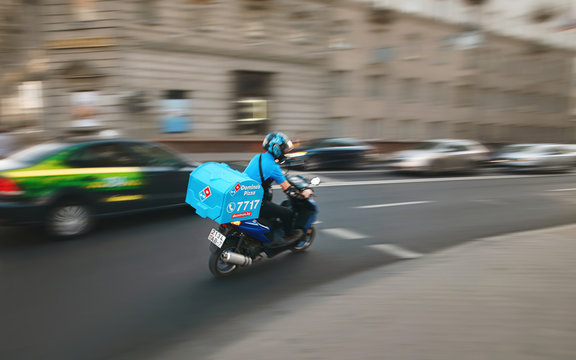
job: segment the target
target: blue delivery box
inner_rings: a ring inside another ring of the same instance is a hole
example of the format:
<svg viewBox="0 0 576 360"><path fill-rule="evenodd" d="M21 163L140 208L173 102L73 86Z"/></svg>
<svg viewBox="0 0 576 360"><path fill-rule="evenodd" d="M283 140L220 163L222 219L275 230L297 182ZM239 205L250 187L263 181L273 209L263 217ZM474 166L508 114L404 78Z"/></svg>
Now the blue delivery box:
<svg viewBox="0 0 576 360"><path fill-rule="evenodd" d="M261 184L242 173L231 168L225 163L207 162L199 166L190 174L186 198L186 202L196 209L197 214L202 217L207 217L221 224L237 221L255 219L259 216L263 194L263 189Z"/></svg>

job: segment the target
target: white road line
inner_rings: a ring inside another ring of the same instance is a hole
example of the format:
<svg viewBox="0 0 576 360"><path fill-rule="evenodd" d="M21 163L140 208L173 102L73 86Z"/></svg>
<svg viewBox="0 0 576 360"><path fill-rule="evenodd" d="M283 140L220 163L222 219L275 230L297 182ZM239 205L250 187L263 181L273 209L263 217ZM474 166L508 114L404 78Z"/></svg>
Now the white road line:
<svg viewBox="0 0 576 360"><path fill-rule="evenodd" d="M368 170L353 170L349 171L345 170L337 171L339 170L321 171L310 171L312 172L304 171L295 171L293 170L289 172L294 174L306 176L306 175L310 175L333 174L349 174L374 173L386 173L386 171L382 169L370 169Z"/></svg>
<svg viewBox="0 0 576 360"><path fill-rule="evenodd" d="M360 206L355 207L355 208L360 209L368 209L386 207L402 206L409 205L423 204L427 203L431 203L434 201L415 201L411 202L391 203Z"/></svg>
<svg viewBox="0 0 576 360"><path fill-rule="evenodd" d="M367 246L374 249L396 257L402 259L412 259L419 258L425 254L414 252L396 245L388 244L377 244L375 245Z"/></svg>
<svg viewBox="0 0 576 360"><path fill-rule="evenodd" d="M382 185L393 184L413 183L434 182L466 181L487 180L515 179L522 178L527 179L539 177L566 176L574 176L575 174L554 174L552 175L532 175L528 176L524 175L514 175L492 176L463 177L441 178L429 178L409 179L387 180L350 181L345 181L325 182L320 184L319 187L329 187L352 186Z"/></svg>
<svg viewBox="0 0 576 360"><path fill-rule="evenodd" d="M322 229L321 231L340 238L350 240L361 239L368 238L369 236L359 233L347 229L341 228L330 228L328 229Z"/></svg>
<svg viewBox="0 0 576 360"><path fill-rule="evenodd" d="M557 189L549 190L547 191L555 192L570 191L576 191L576 188L570 188L566 189Z"/></svg>
<svg viewBox="0 0 576 360"><path fill-rule="evenodd" d="M502 205L507 203L506 201L491 199L477 199L473 200L470 201L480 203L486 204L497 205Z"/></svg>

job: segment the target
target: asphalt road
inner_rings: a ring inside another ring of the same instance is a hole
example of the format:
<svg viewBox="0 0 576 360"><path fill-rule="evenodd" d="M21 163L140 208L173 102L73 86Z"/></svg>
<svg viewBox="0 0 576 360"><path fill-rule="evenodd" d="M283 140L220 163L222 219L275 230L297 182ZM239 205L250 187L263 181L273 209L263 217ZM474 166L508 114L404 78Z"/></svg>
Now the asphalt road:
<svg viewBox="0 0 576 360"><path fill-rule="evenodd" d="M576 174L560 175L512 175L482 174L475 176L423 178L391 175L376 169L352 172L340 171L318 172L324 183L316 190L320 211L319 235L309 252L299 255L286 254L259 263L227 279L214 280L207 269L208 243L206 236L215 223L198 217L189 209L185 208L120 218L105 222L92 234L76 241L56 242L45 239L34 229L0 228L0 359L19 360L68 360L145 359L173 343L193 339L198 343L196 358L203 358L214 348L241 335L229 329L236 318L312 287L359 272L482 237L572 223L576 217Z"/></svg>

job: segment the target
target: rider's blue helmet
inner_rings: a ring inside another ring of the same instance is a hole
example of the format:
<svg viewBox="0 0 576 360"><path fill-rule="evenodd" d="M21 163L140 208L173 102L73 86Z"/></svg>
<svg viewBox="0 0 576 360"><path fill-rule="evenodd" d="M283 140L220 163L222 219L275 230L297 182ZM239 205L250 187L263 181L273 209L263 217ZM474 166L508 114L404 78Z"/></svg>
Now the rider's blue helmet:
<svg viewBox="0 0 576 360"><path fill-rule="evenodd" d="M269 132L266 136L263 142L263 148L274 156L274 158L282 162L285 160L285 153L289 151L294 147L291 141L287 136L282 133L278 132Z"/></svg>

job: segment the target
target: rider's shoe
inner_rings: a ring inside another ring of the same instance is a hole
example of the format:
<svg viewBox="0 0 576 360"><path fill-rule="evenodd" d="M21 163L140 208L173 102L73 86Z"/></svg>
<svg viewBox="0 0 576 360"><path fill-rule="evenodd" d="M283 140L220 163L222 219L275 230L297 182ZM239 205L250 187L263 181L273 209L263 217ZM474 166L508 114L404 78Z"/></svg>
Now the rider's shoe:
<svg viewBox="0 0 576 360"><path fill-rule="evenodd" d="M296 229L289 235L287 235L283 237L283 240L287 243L289 243L298 240L304 234L302 230L300 229Z"/></svg>
<svg viewBox="0 0 576 360"><path fill-rule="evenodd" d="M299 239L300 239L304 232L300 229L295 229L291 234L287 236L283 236L282 238L277 237L275 241L271 243L270 244L269 246L274 248L276 247L280 247L288 245L293 242L294 242Z"/></svg>

